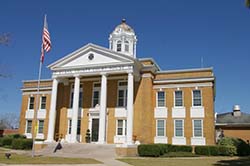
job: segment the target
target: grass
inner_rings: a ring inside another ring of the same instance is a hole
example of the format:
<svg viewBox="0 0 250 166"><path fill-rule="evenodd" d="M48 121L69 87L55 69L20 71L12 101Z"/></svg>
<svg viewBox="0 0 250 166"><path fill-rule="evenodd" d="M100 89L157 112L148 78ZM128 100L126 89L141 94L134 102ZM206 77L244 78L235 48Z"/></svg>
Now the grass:
<svg viewBox="0 0 250 166"><path fill-rule="evenodd" d="M175 166L179 165L188 166L249 166L250 164L250 157L241 158L233 157L234 158L228 157L194 157L190 158L129 158L119 159L119 161L125 162L134 166L147 166L151 165L156 166L164 166L162 165L171 166Z"/></svg>
<svg viewBox="0 0 250 166"><path fill-rule="evenodd" d="M10 159L7 159L5 156L5 152L7 151L3 151L1 148L0 150L0 163L9 164L100 164L101 162L94 159L86 158L73 158L55 157L51 157L37 156L33 158L30 156L22 154L12 154Z"/></svg>
<svg viewBox="0 0 250 166"><path fill-rule="evenodd" d="M191 152L170 152L166 153L162 156L160 157L198 157L199 155L194 154Z"/></svg>

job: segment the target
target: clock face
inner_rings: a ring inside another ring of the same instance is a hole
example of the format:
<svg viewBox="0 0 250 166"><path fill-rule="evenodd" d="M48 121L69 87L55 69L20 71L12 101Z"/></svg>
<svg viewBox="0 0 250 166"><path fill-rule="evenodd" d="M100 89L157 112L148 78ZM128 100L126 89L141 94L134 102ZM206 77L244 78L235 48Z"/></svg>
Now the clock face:
<svg viewBox="0 0 250 166"><path fill-rule="evenodd" d="M93 52L92 54L91 52L88 57L89 60L93 60L94 56Z"/></svg>

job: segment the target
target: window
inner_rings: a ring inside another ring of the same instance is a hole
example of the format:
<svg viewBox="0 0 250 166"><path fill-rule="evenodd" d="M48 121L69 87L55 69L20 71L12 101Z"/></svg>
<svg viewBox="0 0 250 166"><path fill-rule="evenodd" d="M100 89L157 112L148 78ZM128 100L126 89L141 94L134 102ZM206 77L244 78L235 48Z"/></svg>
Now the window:
<svg viewBox="0 0 250 166"><path fill-rule="evenodd" d="M118 82L118 105L117 103L118 107L126 107L127 105L127 82L123 81L122 82Z"/></svg>
<svg viewBox="0 0 250 166"><path fill-rule="evenodd" d="M157 94L157 107L165 107L165 92L163 91L158 91Z"/></svg>
<svg viewBox="0 0 250 166"><path fill-rule="evenodd" d="M165 136L165 120L156 120L157 124L157 129L156 136Z"/></svg>
<svg viewBox="0 0 250 166"><path fill-rule="evenodd" d="M193 106L201 106L202 105L201 102L201 91L199 90L193 90Z"/></svg>
<svg viewBox="0 0 250 166"><path fill-rule="evenodd" d="M83 90L82 85L80 85L79 100L79 108L82 108L82 105L83 101L82 103L83 97ZM74 86L73 84L71 88L70 99L70 103L69 108L73 108L73 104L74 92Z"/></svg>
<svg viewBox="0 0 250 166"><path fill-rule="evenodd" d="M81 127L81 119L78 119L77 126L77 135L80 135Z"/></svg>
<svg viewBox="0 0 250 166"><path fill-rule="evenodd" d="M32 127L32 120L27 120L26 123L26 133L31 133Z"/></svg>
<svg viewBox="0 0 250 166"><path fill-rule="evenodd" d="M184 127L183 124L183 120L175 120L175 137L183 137L184 135L184 129L183 131Z"/></svg>
<svg viewBox="0 0 250 166"><path fill-rule="evenodd" d="M202 121L203 120L193 120L193 137L203 137Z"/></svg>
<svg viewBox="0 0 250 166"><path fill-rule="evenodd" d="M38 132L39 134L43 134L44 122L44 120L39 120L38 123Z"/></svg>
<svg viewBox="0 0 250 166"><path fill-rule="evenodd" d="M117 135L125 136L126 134L126 132L127 120L117 120Z"/></svg>
<svg viewBox="0 0 250 166"><path fill-rule="evenodd" d="M34 97L30 97L29 100L29 109L34 109L34 102L35 98Z"/></svg>
<svg viewBox="0 0 250 166"><path fill-rule="evenodd" d="M121 52L121 41L118 41L117 44L117 52Z"/></svg>
<svg viewBox="0 0 250 166"><path fill-rule="evenodd" d="M40 109L46 109L46 96L42 96L41 98L41 102Z"/></svg>
<svg viewBox="0 0 250 166"><path fill-rule="evenodd" d="M175 106L178 107L183 106L183 95L182 91L175 91Z"/></svg>
<svg viewBox="0 0 250 166"><path fill-rule="evenodd" d="M68 121L68 134L71 134L72 121L70 118Z"/></svg>
<svg viewBox="0 0 250 166"><path fill-rule="evenodd" d="M129 52L129 42L127 41L125 41L125 52Z"/></svg>
<svg viewBox="0 0 250 166"><path fill-rule="evenodd" d="M94 83L93 90L92 106L93 107L94 107L98 104L99 106L100 102L100 88L101 84L99 83Z"/></svg>

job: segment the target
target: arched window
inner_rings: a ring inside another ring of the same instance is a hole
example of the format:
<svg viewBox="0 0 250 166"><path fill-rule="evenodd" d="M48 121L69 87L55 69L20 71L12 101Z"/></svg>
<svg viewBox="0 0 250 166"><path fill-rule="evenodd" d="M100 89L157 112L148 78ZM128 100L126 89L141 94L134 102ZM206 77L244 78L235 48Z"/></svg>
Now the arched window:
<svg viewBox="0 0 250 166"><path fill-rule="evenodd" d="M125 41L125 52L129 52L129 42L127 41Z"/></svg>
<svg viewBox="0 0 250 166"><path fill-rule="evenodd" d="M121 52L121 41L118 41L117 44L117 52Z"/></svg>

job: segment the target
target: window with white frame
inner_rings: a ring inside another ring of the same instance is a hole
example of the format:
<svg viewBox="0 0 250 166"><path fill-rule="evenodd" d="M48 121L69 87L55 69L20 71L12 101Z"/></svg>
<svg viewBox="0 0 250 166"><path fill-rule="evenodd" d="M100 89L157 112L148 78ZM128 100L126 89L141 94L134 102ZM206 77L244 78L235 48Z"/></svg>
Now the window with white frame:
<svg viewBox="0 0 250 166"><path fill-rule="evenodd" d="M163 119L158 119L157 121L156 119L156 124L157 128L156 132L156 136L161 137L161 136L165 136L166 134L165 133L165 129L166 121Z"/></svg>
<svg viewBox="0 0 250 166"><path fill-rule="evenodd" d="M201 106L202 105L202 101L201 92L200 90L193 90L193 106Z"/></svg>
<svg viewBox="0 0 250 166"><path fill-rule="evenodd" d="M34 109L34 105L35 99L34 97L29 97L29 109L32 110Z"/></svg>
<svg viewBox="0 0 250 166"><path fill-rule="evenodd" d="M121 119L117 120L117 135L124 136L126 135L126 131L127 121L128 120Z"/></svg>
<svg viewBox="0 0 250 166"><path fill-rule="evenodd" d="M32 127L32 120L27 120L26 123L26 133L31 133Z"/></svg>
<svg viewBox="0 0 250 166"><path fill-rule="evenodd" d="M82 84L80 84L79 100L79 108L82 108L82 106L83 100L82 102L83 98L83 91ZM74 86L73 83L71 87L70 98L70 103L69 108L73 108L73 104L74 92Z"/></svg>
<svg viewBox="0 0 250 166"><path fill-rule="evenodd" d="M81 119L78 119L77 124L77 135L80 135L81 131Z"/></svg>
<svg viewBox="0 0 250 166"><path fill-rule="evenodd" d="M46 96L42 96L40 100L40 109L46 109Z"/></svg>
<svg viewBox="0 0 250 166"><path fill-rule="evenodd" d="M129 42L127 41L125 41L125 52L129 52Z"/></svg>
<svg viewBox="0 0 250 166"><path fill-rule="evenodd" d="M71 134L72 123L72 119L68 119L68 134Z"/></svg>
<svg viewBox="0 0 250 166"><path fill-rule="evenodd" d="M121 41L118 41L117 44L117 52L121 52L121 46L122 48Z"/></svg>
<svg viewBox="0 0 250 166"><path fill-rule="evenodd" d="M183 137L184 135L184 120L174 120L175 125L174 123L175 129L175 137Z"/></svg>
<svg viewBox="0 0 250 166"><path fill-rule="evenodd" d="M126 107L127 105L127 81L119 81L118 84L118 99L117 103L118 101L117 106L120 107Z"/></svg>
<svg viewBox="0 0 250 166"><path fill-rule="evenodd" d="M202 126L202 120L193 120L193 137L203 137L203 126L202 128L203 124Z"/></svg>
<svg viewBox="0 0 250 166"><path fill-rule="evenodd" d="M163 91L158 91L157 94L157 107L165 107L165 92Z"/></svg>
<svg viewBox="0 0 250 166"><path fill-rule="evenodd" d="M183 106L183 95L182 91L178 90L179 91L175 91L175 107L179 107Z"/></svg>
<svg viewBox="0 0 250 166"><path fill-rule="evenodd" d="M43 134L44 124L44 120L38 120L38 132L39 134Z"/></svg>
<svg viewBox="0 0 250 166"><path fill-rule="evenodd" d="M99 83L94 83L93 88L93 92L92 103L92 107L94 107L98 104L99 106L100 102L100 88L101 84Z"/></svg>

